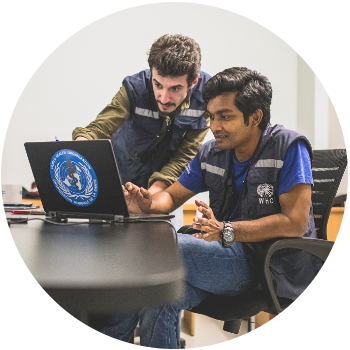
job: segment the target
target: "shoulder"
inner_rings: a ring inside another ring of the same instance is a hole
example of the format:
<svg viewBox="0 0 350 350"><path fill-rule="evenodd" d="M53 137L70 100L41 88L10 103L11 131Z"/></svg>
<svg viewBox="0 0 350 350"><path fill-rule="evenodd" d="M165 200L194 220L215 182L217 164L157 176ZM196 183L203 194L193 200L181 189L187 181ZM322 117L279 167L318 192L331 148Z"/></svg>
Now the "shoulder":
<svg viewBox="0 0 350 350"><path fill-rule="evenodd" d="M274 147L287 151L291 145L297 142L303 144L308 150L311 156L312 154L312 149L310 141L303 135L293 130L287 129L282 125L277 124L273 125L269 124L263 133L269 134L268 136Z"/></svg>
<svg viewBox="0 0 350 350"><path fill-rule="evenodd" d="M210 152L213 152L218 151L216 144L216 143L215 139L211 139L213 140L210 140L201 145L199 149L199 153L206 154Z"/></svg>
<svg viewBox="0 0 350 350"><path fill-rule="evenodd" d="M153 91L151 84L151 73L149 69L147 69L135 74L124 78L123 82L123 86L125 89L131 105L133 109L134 104L145 106L148 106L150 103L150 98L152 97L151 90ZM154 108L156 109L156 105Z"/></svg>
<svg viewBox="0 0 350 350"><path fill-rule="evenodd" d="M123 81L123 86L128 90L132 89L136 91L142 91L146 90L150 82L151 78L151 73L149 69L146 69L136 74L125 77Z"/></svg>
<svg viewBox="0 0 350 350"><path fill-rule="evenodd" d="M222 151L218 149L216 143L215 139L208 141L202 145L199 149L198 154L198 159L200 163L205 162L210 160L210 163L221 163L226 159L226 155L227 151Z"/></svg>
<svg viewBox="0 0 350 350"><path fill-rule="evenodd" d="M311 159L307 143L302 139L297 139L296 141L292 143L288 149L286 157L286 162L287 160L288 159L301 160L309 160Z"/></svg>
<svg viewBox="0 0 350 350"><path fill-rule="evenodd" d="M202 71L200 71L200 75L199 80L200 78L203 83L204 83L210 79L211 77L212 76Z"/></svg>
<svg viewBox="0 0 350 350"><path fill-rule="evenodd" d="M198 100L201 106L206 106L206 102L204 100L202 96L202 92L204 85L211 77L210 75L202 71L200 71L200 75L198 81L196 85L191 91L191 103L193 103L193 97ZM194 103L199 103L197 102L196 102Z"/></svg>
<svg viewBox="0 0 350 350"><path fill-rule="evenodd" d="M265 130L265 132L269 133L272 138L279 141L284 140L288 141L289 140L293 140L301 136L304 137L303 135L293 130L287 129L282 125L278 124L273 125L269 124Z"/></svg>
<svg viewBox="0 0 350 350"><path fill-rule="evenodd" d="M200 72L197 85L194 88L194 90L197 90L202 91L204 85L211 77L210 75L202 71L200 71Z"/></svg>

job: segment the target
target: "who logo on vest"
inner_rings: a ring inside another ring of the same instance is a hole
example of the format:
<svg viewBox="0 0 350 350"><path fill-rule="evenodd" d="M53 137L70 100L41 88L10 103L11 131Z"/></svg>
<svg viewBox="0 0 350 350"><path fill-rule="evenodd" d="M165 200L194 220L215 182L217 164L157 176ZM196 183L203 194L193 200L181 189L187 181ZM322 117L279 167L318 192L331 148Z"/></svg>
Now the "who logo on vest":
<svg viewBox="0 0 350 350"><path fill-rule="evenodd" d="M275 199L271 198L274 192L274 189L272 185L270 184L266 184L266 183L264 184L260 184L257 189L257 192L261 198L259 198L259 204L273 204Z"/></svg>

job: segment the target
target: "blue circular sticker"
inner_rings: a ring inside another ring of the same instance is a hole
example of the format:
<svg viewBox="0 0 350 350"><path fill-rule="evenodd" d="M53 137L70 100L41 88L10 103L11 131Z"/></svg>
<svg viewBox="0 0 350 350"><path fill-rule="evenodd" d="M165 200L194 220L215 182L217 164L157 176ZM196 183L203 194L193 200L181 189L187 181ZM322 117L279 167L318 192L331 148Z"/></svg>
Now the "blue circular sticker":
<svg viewBox="0 0 350 350"><path fill-rule="evenodd" d="M98 196L98 181L94 170L86 159L82 155L72 150L64 149L55 153L52 158L50 164L50 174L55 187L62 197L69 202L77 206L87 206L92 204Z"/></svg>

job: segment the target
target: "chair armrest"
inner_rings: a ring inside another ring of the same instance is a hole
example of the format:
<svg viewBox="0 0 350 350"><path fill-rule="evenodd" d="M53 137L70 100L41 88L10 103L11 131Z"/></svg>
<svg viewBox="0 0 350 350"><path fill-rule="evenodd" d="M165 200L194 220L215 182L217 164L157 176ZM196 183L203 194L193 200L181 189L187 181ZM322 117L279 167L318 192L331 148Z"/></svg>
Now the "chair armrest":
<svg viewBox="0 0 350 350"><path fill-rule="evenodd" d="M264 261L264 275L268 289L270 294L277 313L283 312L272 283L271 273L269 268L271 257L275 251L286 248L292 248L301 249L307 251L312 254L318 256L322 261L326 260L333 246L334 242L323 240L311 238L283 238L285 239L274 240L266 247Z"/></svg>

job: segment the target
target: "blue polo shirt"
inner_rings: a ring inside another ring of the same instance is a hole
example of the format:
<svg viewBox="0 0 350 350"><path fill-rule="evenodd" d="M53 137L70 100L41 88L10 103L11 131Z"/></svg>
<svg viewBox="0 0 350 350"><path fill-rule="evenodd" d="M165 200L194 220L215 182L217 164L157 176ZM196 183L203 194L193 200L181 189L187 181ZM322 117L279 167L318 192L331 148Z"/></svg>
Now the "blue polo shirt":
<svg viewBox="0 0 350 350"><path fill-rule="evenodd" d="M295 185L299 183L313 184L311 165L311 161L308 150L303 140L297 140L288 149L280 175L279 191L279 195L287 192ZM197 156L197 154L192 160L186 169L179 178L179 182L186 188L197 193L208 191L203 178ZM239 195L241 193L242 186L252 159L251 158L243 162L240 162L233 159L234 167L234 180ZM239 211L237 205L229 219L230 221L234 221L238 219Z"/></svg>

